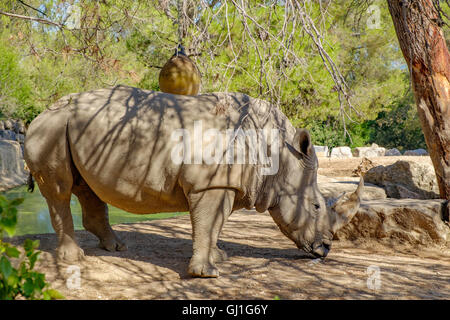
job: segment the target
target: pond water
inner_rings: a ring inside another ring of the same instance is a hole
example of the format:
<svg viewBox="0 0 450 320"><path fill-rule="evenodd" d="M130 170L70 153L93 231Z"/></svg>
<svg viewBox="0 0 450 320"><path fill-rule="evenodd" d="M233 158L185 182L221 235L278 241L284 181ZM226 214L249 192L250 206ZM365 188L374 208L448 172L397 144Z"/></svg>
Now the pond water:
<svg viewBox="0 0 450 320"><path fill-rule="evenodd" d="M18 221L15 236L30 234L54 233L46 201L39 191L36 185L34 193L28 193L26 185L1 193L9 199L21 197L25 199L23 203L17 207L18 211ZM167 213L151 214L145 215L129 213L109 205L109 220L111 224L128 223L132 223L149 220L168 218L186 214L185 212ZM71 201L71 209L75 230L83 230L82 221L82 216L81 207L76 196L73 195Z"/></svg>

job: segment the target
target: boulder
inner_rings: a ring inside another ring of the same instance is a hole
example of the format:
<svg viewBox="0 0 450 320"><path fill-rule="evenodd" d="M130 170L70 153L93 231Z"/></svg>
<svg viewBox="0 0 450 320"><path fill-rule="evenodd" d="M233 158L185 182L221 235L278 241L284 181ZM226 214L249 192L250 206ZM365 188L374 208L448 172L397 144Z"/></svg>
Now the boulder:
<svg viewBox="0 0 450 320"><path fill-rule="evenodd" d="M366 172L375 166L371 160L365 157L361 160L361 161L357 168L355 168L352 172L352 176L354 177L358 177L365 174Z"/></svg>
<svg viewBox="0 0 450 320"><path fill-rule="evenodd" d="M318 175L318 186L320 191L326 199L335 199L342 195L345 192L354 192L359 182L360 177L346 177L332 178L320 175ZM362 197L363 200L386 199L387 195L384 189L375 185L369 183L365 183L363 196Z"/></svg>
<svg viewBox="0 0 450 320"><path fill-rule="evenodd" d="M24 134L25 132L25 126L23 122L24 121L18 120L16 122L15 120L14 127L14 131L18 134Z"/></svg>
<svg viewBox="0 0 450 320"><path fill-rule="evenodd" d="M385 154L385 156L400 156L402 155L400 151L396 148L392 148L392 149L387 150Z"/></svg>
<svg viewBox="0 0 450 320"><path fill-rule="evenodd" d="M13 130L13 128L14 126L12 121L8 119L3 121L4 129L5 130Z"/></svg>
<svg viewBox="0 0 450 320"><path fill-rule="evenodd" d="M336 239L358 240L365 239L376 239L389 244L396 242L404 243L409 245L450 244L450 228L447 221L448 217L443 216L444 208L446 205L446 200L426 200L404 199L387 199L381 200L362 201L360 208L355 216L350 223L338 231L335 236Z"/></svg>
<svg viewBox="0 0 450 320"><path fill-rule="evenodd" d="M16 133L14 131L10 130L1 130L0 133L0 139L7 140L11 140L16 141Z"/></svg>
<svg viewBox="0 0 450 320"><path fill-rule="evenodd" d="M25 169L25 164L22 151L20 144L16 141L4 140L0 140L0 191L15 187L26 183L28 175L27 171Z"/></svg>
<svg viewBox="0 0 450 320"><path fill-rule="evenodd" d="M356 157L364 157L368 158L373 157L380 157L385 155L386 149L382 147L374 146L370 146L372 147L358 147L353 150L353 156Z"/></svg>
<svg viewBox="0 0 450 320"><path fill-rule="evenodd" d="M336 147L331 150L330 158L350 158L352 157L352 153L350 147L342 146L344 147Z"/></svg>
<svg viewBox="0 0 450 320"><path fill-rule="evenodd" d="M403 155L408 156L425 156L429 155L427 151L424 149L416 149L414 150L409 150L405 151Z"/></svg>
<svg viewBox="0 0 450 320"><path fill-rule="evenodd" d="M328 152L329 154L328 147L326 146L318 146L314 145L315 152L318 158L319 157L328 157Z"/></svg>
<svg viewBox="0 0 450 320"><path fill-rule="evenodd" d="M17 141L21 144L23 144L25 140L25 135L20 133L16 135Z"/></svg>
<svg viewBox="0 0 450 320"><path fill-rule="evenodd" d="M424 162L406 161L401 160L387 166L378 166L371 169L364 176L365 181L385 188L388 197L392 198L434 199L439 198L439 190L435 174L434 167L430 164Z"/></svg>

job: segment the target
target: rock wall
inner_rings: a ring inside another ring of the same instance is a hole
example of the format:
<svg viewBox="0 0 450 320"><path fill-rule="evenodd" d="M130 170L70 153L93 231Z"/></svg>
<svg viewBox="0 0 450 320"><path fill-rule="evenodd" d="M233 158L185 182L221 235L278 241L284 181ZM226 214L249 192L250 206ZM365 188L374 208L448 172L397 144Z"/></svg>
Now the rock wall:
<svg viewBox="0 0 450 320"><path fill-rule="evenodd" d="M359 157L363 158L364 157L368 158L373 157L378 157L385 156L386 150L386 149L375 144L371 144L373 145L369 147L358 147L354 149L352 153L354 157Z"/></svg>
<svg viewBox="0 0 450 320"><path fill-rule="evenodd" d="M350 158L353 156L352 153L351 148L346 146L342 146L344 147L336 147L331 150L330 158Z"/></svg>
<svg viewBox="0 0 450 320"><path fill-rule="evenodd" d="M326 176L318 175L318 185L319 189L323 196L327 199L335 199L342 195L345 191L351 193L355 191L358 185L360 178L358 177L341 177L338 179L331 178ZM362 196L362 200L378 200L387 198L386 193L384 189L375 185L369 183L365 183L364 187L364 191Z"/></svg>
<svg viewBox="0 0 450 320"><path fill-rule="evenodd" d="M385 188L366 182L371 179L366 179L360 208L350 223L338 231L335 236L336 240L364 241L373 240L388 245L405 244L409 246L450 245L450 228L448 210L449 203L445 200L404 199L396 199L389 197L390 188ZM359 177L346 177L332 178L318 175L318 186L328 203L332 202L344 192L354 192L359 181ZM400 179L403 171L393 165L396 174L386 174L396 180L399 187L406 179ZM423 174L431 170L418 170L421 174L418 182L429 179L423 179ZM414 181L410 177L408 181ZM416 168L415 163L411 166Z"/></svg>
<svg viewBox="0 0 450 320"><path fill-rule="evenodd" d="M335 238L340 239L352 240L375 239L387 244L400 243L415 245L426 245L433 244L446 245L450 244L450 227L448 221L448 217L444 217L445 206L447 205L445 200L390 199L380 200L363 201L359 210L351 222L336 233Z"/></svg>
<svg viewBox="0 0 450 320"><path fill-rule="evenodd" d="M26 183L28 175L23 157L23 145L25 137L25 127L21 121L5 120L0 122L0 191L2 191L22 185Z"/></svg>
<svg viewBox="0 0 450 320"><path fill-rule="evenodd" d="M403 198L426 199L435 199L439 198L439 190L433 165L423 162L423 163L412 161L402 160L387 166L379 166L369 169L364 177L365 181L382 187L386 190L387 196L390 198Z"/></svg>

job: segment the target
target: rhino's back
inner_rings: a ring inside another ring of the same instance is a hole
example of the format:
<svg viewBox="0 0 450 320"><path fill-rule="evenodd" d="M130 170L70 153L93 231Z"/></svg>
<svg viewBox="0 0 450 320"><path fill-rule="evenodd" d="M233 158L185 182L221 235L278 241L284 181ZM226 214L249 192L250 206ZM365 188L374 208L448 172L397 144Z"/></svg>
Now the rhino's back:
<svg viewBox="0 0 450 320"><path fill-rule="evenodd" d="M110 89L102 89L69 96L67 102L72 114L68 123L68 135L70 148L73 160L81 175L102 200L129 211L146 213L167 211L186 210L187 206L185 196L186 188L198 188L211 187L212 176L217 176L214 183L239 188L246 182L242 180L242 168L234 172L232 182L228 171L224 176L228 179L223 182L220 174L211 167L193 164L189 165L175 163L171 157L172 150L178 142L170 138L175 130L184 129L193 133L195 123L202 123L203 129L214 128L220 131L238 127L247 113L252 99L242 94L209 94L192 97L149 91L123 86Z"/></svg>

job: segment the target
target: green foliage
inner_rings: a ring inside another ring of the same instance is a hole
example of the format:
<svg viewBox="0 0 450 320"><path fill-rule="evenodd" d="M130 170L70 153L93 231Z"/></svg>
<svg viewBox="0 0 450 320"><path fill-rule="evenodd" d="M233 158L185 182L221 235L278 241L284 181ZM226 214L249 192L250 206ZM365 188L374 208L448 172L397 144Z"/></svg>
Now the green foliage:
<svg viewBox="0 0 450 320"><path fill-rule="evenodd" d="M189 21L184 29L183 43L202 74L201 92L241 92L273 102L284 112L295 125L310 128L314 138L319 144L361 146L378 140L384 146L395 144L407 148L401 141L386 141L382 137L399 137L402 130L408 130L407 143L421 145L422 134L417 130L414 112L410 110L409 122L395 121L383 122L382 118L394 116L397 103L409 90L408 71L399 47L393 24L385 1L377 0L369 1L380 9L380 29L372 29L367 26L367 4L347 0L326 3L326 15L319 10L325 6L319 1L305 1L305 8L322 34L321 42L348 84L351 103L362 113L361 117L352 116L353 122L347 119L345 127L352 137L345 136L339 99L334 82L326 69L314 43L297 20L296 27L284 20L287 13L283 1L264 6L253 0L244 1L246 12L260 25L272 32L272 36L263 37L260 28L249 18L245 19L231 2L205 2L212 4L199 6L197 1L186 0ZM30 122L40 112L66 94L121 84L126 84L152 90L159 90L158 77L160 69L173 53L178 41L176 1L133 1L127 0L95 1L48 1L28 0L30 4L46 12L45 17L15 1L0 0L5 10L19 14L39 16L54 21L60 21L67 12L68 3L79 5L83 18L80 30L62 32L53 26L0 16L0 113ZM288 37L290 50L298 59L283 47ZM386 126L394 126L389 132Z"/></svg>
<svg viewBox="0 0 450 320"><path fill-rule="evenodd" d="M346 130L348 131L349 135L344 133L345 131L341 122L331 117L326 121L316 121L307 125L307 129L310 131L312 142L316 145L321 145L328 146L330 149L334 147L343 146L357 147L366 145L371 143L372 131L374 130L371 126L369 122L366 121L362 123L354 122L347 124Z"/></svg>
<svg viewBox="0 0 450 320"><path fill-rule="evenodd" d="M318 145L328 146L330 149L334 147L347 145L348 138L343 135L338 122L334 121L325 122L319 121L315 121L308 124L306 128L309 130L313 144Z"/></svg>
<svg viewBox="0 0 450 320"><path fill-rule="evenodd" d="M352 147L366 146L375 143L386 148L397 148L401 151L411 149L423 148L426 149L426 144L412 95L410 94L396 101L389 107L388 111L383 111L379 112L374 120L366 120L360 123L356 122L348 123L346 128L352 138L343 134L344 130L341 122L331 116L325 121L315 121L308 123L306 127L309 129L313 143L317 145L324 145L330 148L345 145Z"/></svg>
<svg viewBox="0 0 450 320"><path fill-rule="evenodd" d="M2 44L0 47L0 102L0 115L9 116L16 118L24 118L27 110L33 109L31 87L29 79L23 76L24 72L19 63L17 52L12 47Z"/></svg>
<svg viewBox="0 0 450 320"><path fill-rule="evenodd" d="M18 248L9 243L3 241L3 232L5 232L10 236L14 235L17 222L17 211L16 207L23 202L23 198L19 198L12 200L8 200L0 195L0 300L11 300L21 296L27 299L42 299L47 300L64 298L59 292L53 289L49 288L49 284L45 280L45 275L33 270L41 252L36 249L39 247L39 240L34 240L26 239L23 246L24 251L23 255Z"/></svg>
<svg viewBox="0 0 450 320"><path fill-rule="evenodd" d="M6 232L10 236L14 235L17 222L17 206L23 202L23 198L19 198L12 200L8 200L2 196L0 196L0 238L3 238L3 233Z"/></svg>
<svg viewBox="0 0 450 320"><path fill-rule="evenodd" d="M139 83L138 82L138 87L144 89L149 90L160 91L159 85L159 81L158 80L154 78L154 76L153 72L147 72L143 77Z"/></svg>
<svg viewBox="0 0 450 320"><path fill-rule="evenodd" d="M366 122L372 129L370 135L370 141L378 144L387 148L397 148L401 151L411 149L422 148L426 149L426 144L414 102L410 95L405 98L397 101L392 105L391 110L380 112L375 120Z"/></svg>

